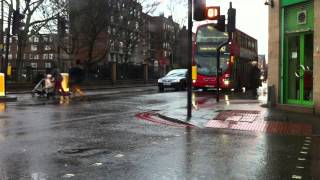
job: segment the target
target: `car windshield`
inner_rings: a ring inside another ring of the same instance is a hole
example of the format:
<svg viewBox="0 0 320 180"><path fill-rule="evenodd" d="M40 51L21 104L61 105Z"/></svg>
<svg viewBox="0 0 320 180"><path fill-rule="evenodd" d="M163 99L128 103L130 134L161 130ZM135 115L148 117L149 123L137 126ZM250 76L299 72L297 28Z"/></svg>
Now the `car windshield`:
<svg viewBox="0 0 320 180"><path fill-rule="evenodd" d="M187 70L185 69L176 69L178 70L173 70L169 72L166 76L167 77L184 77L186 74Z"/></svg>

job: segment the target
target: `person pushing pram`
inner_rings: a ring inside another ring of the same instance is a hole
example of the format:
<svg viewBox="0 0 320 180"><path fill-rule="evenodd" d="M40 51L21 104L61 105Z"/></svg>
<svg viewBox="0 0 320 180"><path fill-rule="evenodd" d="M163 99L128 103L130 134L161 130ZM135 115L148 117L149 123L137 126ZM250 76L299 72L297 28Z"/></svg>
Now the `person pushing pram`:
<svg viewBox="0 0 320 180"><path fill-rule="evenodd" d="M36 93L37 94L40 96L46 96L48 98L53 97L55 94L55 80L51 74L47 74L45 78L41 79L36 85L32 91L33 97Z"/></svg>

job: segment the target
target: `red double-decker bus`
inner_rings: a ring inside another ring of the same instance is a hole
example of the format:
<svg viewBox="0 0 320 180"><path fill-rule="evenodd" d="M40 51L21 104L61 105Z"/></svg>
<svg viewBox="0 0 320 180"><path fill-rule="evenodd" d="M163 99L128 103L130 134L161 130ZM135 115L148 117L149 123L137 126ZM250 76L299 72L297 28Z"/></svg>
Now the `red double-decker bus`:
<svg viewBox="0 0 320 180"><path fill-rule="evenodd" d="M221 49L220 60L221 75L219 79L220 81L220 88L229 90L240 89L244 87L250 87L250 72L255 62L256 64L258 59L257 46L257 40L254 38L238 30L233 33L233 35L231 42ZM193 81L193 87L197 89L201 88L205 90L209 88L217 88L217 58L216 60L218 46L227 40L228 40L228 33L218 31L213 23L209 23L198 26L196 33L193 40L193 65L197 67L197 79Z"/></svg>

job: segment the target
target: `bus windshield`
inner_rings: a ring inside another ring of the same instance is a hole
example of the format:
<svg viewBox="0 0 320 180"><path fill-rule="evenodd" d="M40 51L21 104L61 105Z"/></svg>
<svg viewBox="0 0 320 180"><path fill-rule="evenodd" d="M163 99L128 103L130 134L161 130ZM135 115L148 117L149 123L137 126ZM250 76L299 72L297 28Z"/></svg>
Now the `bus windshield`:
<svg viewBox="0 0 320 180"><path fill-rule="evenodd" d="M228 34L224 32L221 32L216 29L213 24L209 24L205 26L200 26L198 29L196 37L196 42L199 43L203 43L207 42L217 44L219 44L228 40Z"/></svg>
<svg viewBox="0 0 320 180"><path fill-rule="evenodd" d="M217 71L217 63L216 56L207 55L197 54L195 57L195 61L197 65L197 70L198 74L208 76L216 76ZM228 67L229 61L229 55L227 54L221 54L220 59L220 67L222 70L222 72L226 71Z"/></svg>

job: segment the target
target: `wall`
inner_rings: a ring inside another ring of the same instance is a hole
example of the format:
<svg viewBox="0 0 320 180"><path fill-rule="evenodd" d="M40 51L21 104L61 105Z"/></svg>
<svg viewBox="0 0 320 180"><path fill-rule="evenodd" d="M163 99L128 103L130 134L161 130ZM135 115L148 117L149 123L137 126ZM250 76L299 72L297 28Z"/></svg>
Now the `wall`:
<svg viewBox="0 0 320 180"><path fill-rule="evenodd" d="M269 49L268 54L269 54L268 61L268 68L269 66L268 75L268 86L273 85L275 85L275 90L276 102L279 103L280 97L279 99L280 87L280 78L279 80L280 74L280 44L281 44L280 37L280 18L280 5L279 0L275 0L273 9L269 5L269 40L268 45Z"/></svg>
<svg viewBox="0 0 320 180"><path fill-rule="evenodd" d="M314 75L314 88L313 86L314 91L315 109L316 113L319 114L320 114L320 74L319 76L320 68L320 1L318 0L314 0L314 20L315 18L314 27L314 63L313 67L314 67L313 71Z"/></svg>

